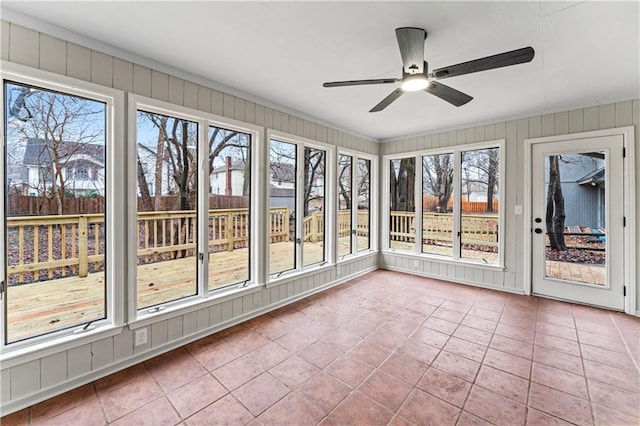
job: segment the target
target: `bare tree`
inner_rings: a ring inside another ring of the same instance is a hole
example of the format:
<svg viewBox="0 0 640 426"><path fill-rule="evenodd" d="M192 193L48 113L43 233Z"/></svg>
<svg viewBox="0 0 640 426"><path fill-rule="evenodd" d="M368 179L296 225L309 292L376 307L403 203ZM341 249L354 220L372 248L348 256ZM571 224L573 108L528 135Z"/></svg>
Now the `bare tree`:
<svg viewBox="0 0 640 426"><path fill-rule="evenodd" d="M437 197L437 203L436 208L438 212L447 212L449 201L453 192L453 175L454 167L452 154L438 154L423 157L423 192L429 193Z"/></svg>
<svg viewBox="0 0 640 426"><path fill-rule="evenodd" d="M486 192L486 211L490 213L494 212L493 202L496 191L498 187L499 177L499 148L484 149L462 152L462 185L466 190L469 195L474 189L481 190Z"/></svg>
<svg viewBox="0 0 640 426"><path fill-rule="evenodd" d="M19 93L9 107L11 118L7 124L21 139L20 143L25 144L25 153L27 142L37 143L37 155L39 164L38 182L32 183L40 195L52 199L55 205L57 214L63 214L65 209L65 197L74 194L68 191L67 184L69 179L73 178L73 173L68 173L70 164L82 156L103 157L98 160L104 164L105 116L105 107L102 103L65 94L12 84L6 90Z"/></svg>
<svg viewBox="0 0 640 426"><path fill-rule="evenodd" d="M561 161L559 156L549 156L549 181L547 191L547 196L545 222L551 250L565 251L567 249L564 238L564 227L565 217L564 198L562 192L560 170L560 163Z"/></svg>

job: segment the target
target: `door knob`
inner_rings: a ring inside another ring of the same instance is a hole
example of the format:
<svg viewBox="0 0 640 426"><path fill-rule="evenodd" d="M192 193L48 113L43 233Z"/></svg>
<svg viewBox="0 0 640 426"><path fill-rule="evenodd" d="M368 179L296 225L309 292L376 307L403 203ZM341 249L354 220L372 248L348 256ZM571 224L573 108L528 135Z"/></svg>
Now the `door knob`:
<svg viewBox="0 0 640 426"><path fill-rule="evenodd" d="M534 231L536 234L540 234L544 231L540 228L535 228Z"/></svg>
<svg viewBox="0 0 640 426"><path fill-rule="evenodd" d="M542 221L542 219L540 218L536 218L533 220L537 223L541 223Z"/></svg>

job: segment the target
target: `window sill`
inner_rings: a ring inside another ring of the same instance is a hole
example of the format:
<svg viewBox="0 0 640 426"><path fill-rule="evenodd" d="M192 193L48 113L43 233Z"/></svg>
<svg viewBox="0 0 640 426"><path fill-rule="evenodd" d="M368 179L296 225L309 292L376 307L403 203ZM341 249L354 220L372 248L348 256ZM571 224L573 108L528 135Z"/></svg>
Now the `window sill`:
<svg viewBox="0 0 640 426"><path fill-rule="evenodd" d="M31 342L27 341L15 343L5 347L0 355L0 363L4 369L17 365L22 364L44 357L98 341L107 338L115 336L121 333L124 325L106 325L80 334L73 334L73 329L65 330L56 335L48 336L46 340L42 340L38 342Z"/></svg>
<svg viewBox="0 0 640 426"><path fill-rule="evenodd" d="M370 249L368 250L359 252L355 254L352 254L346 255L338 260L336 264L339 265L344 264L364 258L374 256L378 254L378 251L372 250L374 249Z"/></svg>
<svg viewBox="0 0 640 426"><path fill-rule="evenodd" d="M419 254L414 252L390 250L388 249L382 251L383 254L387 254L401 256L419 260L424 260L441 263L465 266L496 271L505 271L506 267L502 265L487 264L472 260L462 259L449 259L444 257L426 254Z"/></svg>
<svg viewBox="0 0 640 426"><path fill-rule="evenodd" d="M335 264L326 264L324 265L307 267L307 268L300 271L291 272L286 274L282 276L271 280L266 284L266 288L270 288L284 284L304 277L310 275L317 273L324 272L335 268Z"/></svg>
<svg viewBox="0 0 640 426"><path fill-rule="evenodd" d="M135 320L128 323L128 327L132 330L153 324L163 320L166 320L218 304L249 294L261 291L265 286L257 284L251 284L245 287L234 287L226 289L214 290L208 293L206 297L196 297L191 300L167 305L165 309L151 313L139 311L138 316Z"/></svg>

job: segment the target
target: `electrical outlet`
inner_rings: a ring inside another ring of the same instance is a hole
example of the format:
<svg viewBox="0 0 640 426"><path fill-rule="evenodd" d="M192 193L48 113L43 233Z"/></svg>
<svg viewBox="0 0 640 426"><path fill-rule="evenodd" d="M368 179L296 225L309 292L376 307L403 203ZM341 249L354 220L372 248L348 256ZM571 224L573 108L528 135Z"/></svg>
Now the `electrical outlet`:
<svg viewBox="0 0 640 426"><path fill-rule="evenodd" d="M134 331L135 341L134 340L134 345L135 347L139 346L144 345L147 343L147 329L146 327L144 328L138 329Z"/></svg>

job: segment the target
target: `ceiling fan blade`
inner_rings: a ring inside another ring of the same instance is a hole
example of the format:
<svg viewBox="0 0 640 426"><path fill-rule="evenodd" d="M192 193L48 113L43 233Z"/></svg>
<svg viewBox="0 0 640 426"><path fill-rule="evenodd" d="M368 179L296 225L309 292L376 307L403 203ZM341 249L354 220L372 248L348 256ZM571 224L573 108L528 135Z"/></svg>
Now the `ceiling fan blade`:
<svg viewBox="0 0 640 426"><path fill-rule="evenodd" d="M426 30L418 28L405 27L395 29L400 51L402 57L405 73L424 73L424 42L426 38ZM415 67L417 68L411 68L417 71L410 72L410 67Z"/></svg>
<svg viewBox="0 0 640 426"><path fill-rule="evenodd" d="M381 79L359 80L345 81L327 82L323 83L323 87L341 87L348 86L367 85L386 84L395 83L400 81L400 79L393 79L389 78L387 79Z"/></svg>
<svg viewBox="0 0 640 426"><path fill-rule="evenodd" d="M439 79L447 78L466 74L489 70L512 65L529 62L534 58L535 50L531 47L527 47L490 56L450 66L437 69L428 75L432 77Z"/></svg>
<svg viewBox="0 0 640 426"><path fill-rule="evenodd" d="M424 90L429 93L438 97L448 102L457 107L459 107L467 103L474 98L464 93L438 82L434 82L432 81L428 87Z"/></svg>
<svg viewBox="0 0 640 426"><path fill-rule="evenodd" d="M378 112L383 110L398 98L404 93L401 88L398 88L389 95L382 100L382 101L372 108L369 112Z"/></svg>

